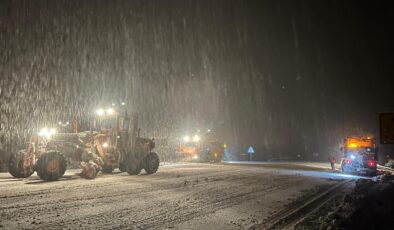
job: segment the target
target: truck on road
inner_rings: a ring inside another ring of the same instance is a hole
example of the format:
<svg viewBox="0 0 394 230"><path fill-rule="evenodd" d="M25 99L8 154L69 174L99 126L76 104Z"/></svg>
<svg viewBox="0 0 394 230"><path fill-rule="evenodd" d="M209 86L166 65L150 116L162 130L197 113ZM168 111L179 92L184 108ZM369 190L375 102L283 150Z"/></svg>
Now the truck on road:
<svg viewBox="0 0 394 230"><path fill-rule="evenodd" d="M206 132L208 133L202 136L197 134L191 137L189 136L183 136L183 142L180 143L177 152L182 159L186 161L191 161L207 163L212 162L212 163L219 162L222 160L226 146L226 144L211 137L210 132Z"/></svg>
<svg viewBox="0 0 394 230"><path fill-rule="evenodd" d="M375 139L371 137L355 137L349 136L344 139L343 146L341 149L343 156L341 163L341 168L343 173L356 174L366 175L371 176L376 176L377 172L377 148L375 143Z"/></svg>

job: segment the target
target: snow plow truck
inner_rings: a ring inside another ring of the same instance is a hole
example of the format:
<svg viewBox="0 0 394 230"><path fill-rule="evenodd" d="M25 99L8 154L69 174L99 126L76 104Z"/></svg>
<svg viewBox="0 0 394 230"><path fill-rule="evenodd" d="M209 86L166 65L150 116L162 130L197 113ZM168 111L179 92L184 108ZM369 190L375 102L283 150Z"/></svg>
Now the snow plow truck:
<svg viewBox="0 0 394 230"><path fill-rule="evenodd" d="M211 163L219 162L222 160L226 146L224 143L213 139L208 135L201 137L197 134L191 137L187 135L183 137L183 142L181 142L177 150L177 154L179 154L183 160L188 161L202 162L206 163L213 162Z"/></svg>
<svg viewBox="0 0 394 230"><path fill-rule="evenodd" d="M346 137L343 142L343 146L341 149L343 156L341 163L341 168L343 173L356 174L366 175L371 176L376 176L377 172L377 150L374 138L368 137Z"/></svg>
<svg viewBox="0 0 394 230"><path fill-rule="evenodd" d="M110 173L116 168L131 175L138 175L143 168L149 174L155 173L158 169L159 165L159 158L157 154L152 151L155 146L154 139L139 137L138 118L137 114L130 115L125 111L122 113L118 113L112 108L105 110L101 109L96 111L96 116L90 121L90 130L81 132L74 131L73 133L57 133L55 129L44 128L39 133L32 135L29 142L26 144L26 148L12 155L9 160L9 173L16 178L26 178L32 175L36 171L38 176L45 181L52 181L57 180L63 176L67 168L67 164L70 160L79 162L82 169L81 176L90 179L96 178L97 172Z"/></svg>

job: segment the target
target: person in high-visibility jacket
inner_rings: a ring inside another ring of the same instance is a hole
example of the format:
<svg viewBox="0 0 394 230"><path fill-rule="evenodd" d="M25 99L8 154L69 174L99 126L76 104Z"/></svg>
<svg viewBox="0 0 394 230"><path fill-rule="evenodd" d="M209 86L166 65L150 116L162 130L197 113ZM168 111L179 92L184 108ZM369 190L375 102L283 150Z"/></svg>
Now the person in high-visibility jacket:
<svg viewBox="0 0 394 230"><path fill-rule="evenodd" d="M335 171L335 166L336 160L334 156L332 156L328 158L329 161L331 166L331 170L334 171Z"/></svg>

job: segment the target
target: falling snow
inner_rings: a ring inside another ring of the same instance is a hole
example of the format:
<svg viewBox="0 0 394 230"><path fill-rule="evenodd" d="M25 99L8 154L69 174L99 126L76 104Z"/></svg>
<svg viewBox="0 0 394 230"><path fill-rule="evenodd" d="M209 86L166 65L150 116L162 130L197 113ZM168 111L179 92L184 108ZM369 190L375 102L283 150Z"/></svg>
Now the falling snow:
<svg viewBox="0 0 394 230"><path fill-rule="evenodd" d="M386 83L393 76L392 63L392 35L388 34L392 27L388 22L393 16L381 5L356 1L355 6L343 1L199 1L189 0L167 1L102 1L93 3L89 1L18 1L3 0L0 4L0 147L3 157L18 148L30 134L42 127L74 119L86 120L96 108L124 101L129 109L140 114L144 136L174 139L191 130L210 128L227 143L235 158L250 145L256 146L256 159L293 158L298 155L304 160L325 159L327 155L338 151L338 144L345 134L378 134L377 116L379 112L394 111L392 85Z"/></svg>

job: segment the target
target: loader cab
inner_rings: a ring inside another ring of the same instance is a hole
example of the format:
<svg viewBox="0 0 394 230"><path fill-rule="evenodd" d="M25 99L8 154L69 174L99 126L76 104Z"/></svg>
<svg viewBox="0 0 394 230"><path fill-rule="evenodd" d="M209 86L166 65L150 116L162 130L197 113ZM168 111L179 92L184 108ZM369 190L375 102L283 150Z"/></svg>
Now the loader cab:
<svg viewBox="0 0 394 230"><path fill-rule="evenodd" d="M137 114L128 114L127 111L119 112L113 108L105 109L101 109L97 110L92 122L91 123L91 130L96 131L107 130L111 130L119 132L126 132L133 131L138 129L138 118Z"/></svg>
<svg viewBox="0 0 394 230"><path fill-rule="evenodd" d="M93 131L97 131L99 132L105 130L116 130L117 128L117 119L115 118L110 118L102 119L104 118L101 118L94 120L92 129Z"/></svg>
<svg viewBox="0 0 394 230"><path fill-rule="evenodd" d="M120 121L120 115L113 107L106 109L100 109L96 110L95 116L93 116L93 120L91 123L90 131L102 132L107 132L111 131L114 132L119 130L120 129L119 119Z"/></svg>

